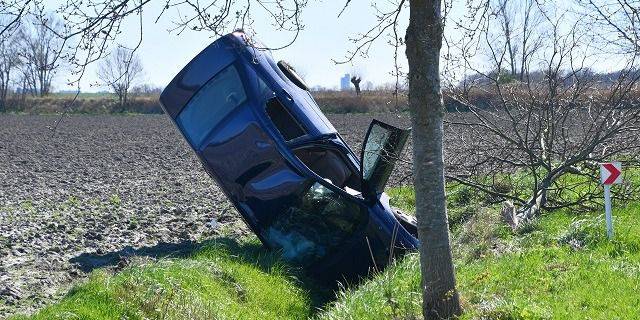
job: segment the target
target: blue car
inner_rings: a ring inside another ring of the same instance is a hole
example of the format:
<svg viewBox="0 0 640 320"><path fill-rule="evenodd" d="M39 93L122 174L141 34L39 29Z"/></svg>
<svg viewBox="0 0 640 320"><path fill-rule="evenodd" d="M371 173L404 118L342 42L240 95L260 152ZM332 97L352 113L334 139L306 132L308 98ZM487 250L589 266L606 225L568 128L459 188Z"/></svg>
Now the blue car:
<svg viewBox="0 0 640 320"><path fill-rule="evenodd" d="M275 63L270 53L240 30L218 39L201 52L180 71L161 94L160 101L163 108L193 149L209 174L217 183L242 216L244 220L266 247L281 251L283 258L323 279L350 279L367 275L371 270L384 268L391 258L418 247L415 222L391 209L388 197L383 191L395 163L407 139L409 132L375 120L370 125L359 157L352 151L318 107L302 78L285 61Z"/></svg>

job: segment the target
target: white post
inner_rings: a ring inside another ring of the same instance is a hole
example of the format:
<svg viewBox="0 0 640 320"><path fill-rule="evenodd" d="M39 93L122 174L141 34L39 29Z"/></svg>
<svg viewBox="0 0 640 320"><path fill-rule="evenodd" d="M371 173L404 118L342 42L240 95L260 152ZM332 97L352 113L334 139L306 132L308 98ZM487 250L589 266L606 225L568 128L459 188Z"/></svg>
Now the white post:
<svg viewBox="0 0 640 320"><path fill-rule="evenodd" d="M607 234L609 239L613 239L613 231L611 201L611 195L610 191L611 185L604 185L605 210L606 223L607 227Z"/></svg>

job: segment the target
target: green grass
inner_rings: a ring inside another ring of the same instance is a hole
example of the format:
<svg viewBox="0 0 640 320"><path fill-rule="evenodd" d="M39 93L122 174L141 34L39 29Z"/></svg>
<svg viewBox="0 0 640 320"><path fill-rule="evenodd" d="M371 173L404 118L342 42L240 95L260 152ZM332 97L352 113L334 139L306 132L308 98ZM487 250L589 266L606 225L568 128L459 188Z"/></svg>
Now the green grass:
<svg viewBox="0 0 640 320"><path fill-rule="evenodd" d="M481 200L480 195L469 187L454 183L447 185L447 194L448 208L447 208L450 226L455 229L472 215L476 213L479 207ZM415 193L413 188L408 186L402 186L400 187L391 188L386 191L390 198L390 202L391 206L398 208L407 213L412 214L415 210Z"/></svg>
<svg viewBox="0 0 640 320"><path fill-rule="evenodd" d="M417 254L409 254L402 260L375 277L356 288L343 290L339 293L337 299L328 305L328 307L317 317L321 320L356 319L417 319L421 309L420 276Z"/></svg>
<svg viewBox="0 0 640 320"><path fill-rule="evenodd" d="M386 191L390 198L390 202L391 206L398 208L402 210L407 213L411 213L415 212L415 193L412 187L403 186L401 187L391 188Z"/></svg>
<svg viewBox="0 0 640 320"><path fill-rule="evenodd" d="M101 271L94 272L88 280L74 287L61 301L42 310L32 317L17 316L13 319L276 319L303 319L309 317L313 310L312 298L275 255L264 251L255 241L240 244L227 241L206 244L190 257L183 259L169 259L129 268L113 276Z"/></svg>
<svg viewBox="0 0 640 320"><path fill-rule="evenodd" d="M541 218L533 232L510 239L520 244L513 252L487 257L458 267L459 287L469 308L468 318L481 315L493 318L540 319L637 319L640 308L640 250L640 228L636 221L640 206L633 205L626 208L618 208L615 213L616 237L610 242L606 237L603 217L597 213L577 217L565 212L555 212Z"/></svg>
<svg viewBox="0 0 640 320"><path fill-rule="evenodd" d="M115 94L107 92L81 92L78 94L78 98L85 99L103 99L107 98L116 100ZM72 91L67 92L58 92L50 94L48 97L64 99L67 98L73 98L76 96L76 92Z"/></svg>

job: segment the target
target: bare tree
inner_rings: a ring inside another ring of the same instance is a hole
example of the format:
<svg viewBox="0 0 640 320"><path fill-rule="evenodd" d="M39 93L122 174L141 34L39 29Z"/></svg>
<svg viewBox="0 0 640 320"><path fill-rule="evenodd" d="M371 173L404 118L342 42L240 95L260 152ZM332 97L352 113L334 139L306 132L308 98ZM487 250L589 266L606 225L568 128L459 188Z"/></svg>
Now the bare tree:
<svg viewBox="0 0 640 320"><path fill-rule="evenodd" d="M536 0L526 0L521 20L520 53L520 67L519 78L520 82L525 81L525 75L531 63L531 59L535 53L540 49L542 43L542 39L539 32L536 32L536 26L542 22L542 16L537 9L537 5Z"/></svg>
<svg viewBox="0 0 640 320"><path fill-rule="evenodd" d="M392 9L382 9L374 4L378 14L376 24L363 34L352 39L357 48L348 53L345 62L351 61L357 56L366 56L373 43L382 38L389 38L388 43L394 47L397 60L399 47L405 46L408 61L409 107L411 114L413 151L414 185L416 197L416 217L418 225L418 235L421 242L420 261L422 278L423 316L427 319L453 318L462 312L456 287L455 273L452 259L445 196L445 188L443 142L444 136L443 123L445 111L441 90L440 59L444 33L445 19L441 0L408 1L400 0L391 3ZM399 25L403 10L409 8L409 24L404 38L400 36ZM401 74L396 61L396 93ZM346 1L345 9L351 2Z"/></svg>
<svg viewBox="0 0 640 320"><path fill-rule="evenodd" d="M626 51L617 50L616 54L625 62L613 81L604 81L590 72L589 66L610 60L612 52L600 52L602 42L596 39L610 37L611 29L593 30L598 20L584 14L593 14L593 7L584 12L568 12L553 4L536 4L536 8L544 18L534 37L541 39L544 49L533 52L530 57L540 62L535 70L523 69L525 83L507 83L501 80L501 69L510 63L508 56L508 44L492 39L490 27L468 30L466 42L483 43L481 50L487 53L489 62L484 70L471 61L472 56L467 52L460 55L466 59L465 64L478 80L471 89L453 85L446 90L452 99L470 111L451 118L449 124L463 142L459 151L449 156L449 178L484 191L497 201L509 200L502 213L514 228L540 214L542 210L569 207L587 207L594 204L593 200L600 197L597 181L597 163L616 158L634 160L640 150L640 111L632 95L640 78L637 62L640 47L631 43ZM476 25L490 26L495 17L479 12ZM627 197L632 193L629 186L620 191L619 197ZM489 97L479 104L478 96ZM466 21L463 25L475 25ZM470 48L460 44L458 48Z"/></svg>
<svg viewBox="0 0 640 320"><path fill-rule="evenodd" d="M154 86L150 84L140 84L142 85L133 86L130 90L133 96L144 97L156 97L160 95L164 88L160 87Z"/></svg>
<svg viewBox="0 0 640 320"><path fill-rule="evenodd" d="M61 21L53 15L48 15L40 19L30 19L29 23L22 24L22 27L19 32L21 42L19 54L22 60L22 71L26 78L29 89L33 95L46 96L51 92L52 81L61 64L61 56L63 49L63 41L58 37L58 33L62 32L63 26Z"/></svg>
<svg viewBox="0 0 640 320"><path fill-rule="evenodd" d="M16 38L8 34L0 37L0 112L6 111L6 104L12 78L13 74L20 61L17 55L16 42L17 44Z"/></svg>
<svg viewBox="0 0 640 320"><path fill-rule="evenodd" d="M506 53L508 57L508 61L510 69L511 76L514 77L516 76L516 63L515 59L517 55L517 48L514 43L513 16L513 9L509 0L499 0L496 14L498 16L504 38L505 47Z"/></svg>
<svg viewBox="0 0 640 320"><path fill-rule="evenodd" d="M538 2L535 0L484 0L484 5L488 6L489 11L487 17L492 19L487 19L485 28L488 38L495 45L500 42L499 50L503 51L505 58L504 68L509 76L510 80L518 79L521 81L527 81L524 77L527 69L530 65L530 59L536 51L540 49L541 45L541 35L538 29L538 25L542 22L542 16L538 8Z"/></svg>
<svg viewBox="0 0 640 320"><path fill-rule="evenodd" d="M352 76L350 80L351 82L354 86L356 93L357 96L359 96L361 92L360 86L361 78L357 76Z"/></svg>
<svg viewBox="0 0 640 320"><path fill-rule="evenodd" d="M141 79L143 71L142 63L138 55L134 51L122 47L118 47L105 59L100 62L97 73L98 78L106 85L111 88L118 98L118 105L121 112L125 110L128 102L129 91L134 84Z"/></svg>
<svg viewBox="0 0 640 320"><path fill-rule="evenodd" d="M353 39L356 49L348 53L348 60L365 53L377 39L388 38L394 49L394 56L398 58L400 48L406 44L406 55L409 63L409 103L413 127L414 184L416 191L416 213L419 237L421 241L420 254L423 290L423 313L426 318L450 318L460 314L461 309L455 285L455 277L451 254L445 202L443 153L442 149L444 109L440 87L440 52L442 45L444 22L440 0L394 0L387 3L391 8L378 10L377 21L367 32ZM181 1L168 0L163 2L164 8L156 19L160 19L166 11L173 10L180 13L173 30L179 34L186 29L209 32L214 35L222 35L238 27L249 28L256 11L260 11L271 19L276 29L293 32L292 41L282 46L287 46L295 40L302 29L301 14L308 0L242 1L227 0L221 1ZM86 65L103 57L109 44L117 41L123 21L129 17L137 17L140 22L140 40L142 40L142 12L151 0L129 1L68 0L60 4L55 10L61 14L66 26L66 31L58 36L66 42L72 40L76 44L68 57L69 63L78 69L77 73L81 77ZM32 3L27 0L13 0L5 8L10 16L20 19L27 12L44 12L41 2ZM407 20L400 14L409 10L406 42L399 33L400 23ZM347 0L343 9L337 16L342 15L353 1ZM396 71L397 84L401 73Z"/></svg>

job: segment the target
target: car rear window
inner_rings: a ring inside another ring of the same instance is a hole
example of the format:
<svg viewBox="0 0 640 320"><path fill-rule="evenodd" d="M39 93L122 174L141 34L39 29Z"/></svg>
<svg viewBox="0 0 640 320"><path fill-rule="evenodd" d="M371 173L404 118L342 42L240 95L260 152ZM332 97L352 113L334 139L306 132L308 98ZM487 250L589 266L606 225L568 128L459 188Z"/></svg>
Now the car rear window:
<svg viewBox="0 0 640 320"><path fill-rule="evenodd" d="M234 65L230 65L221 71L204 85L192 98L179 114L176 120L179 126L187 138L194 147L198 148L202 145L203 141L216 126L232 111L238 106L245 102L247 97L237 70Z"/></svg>

